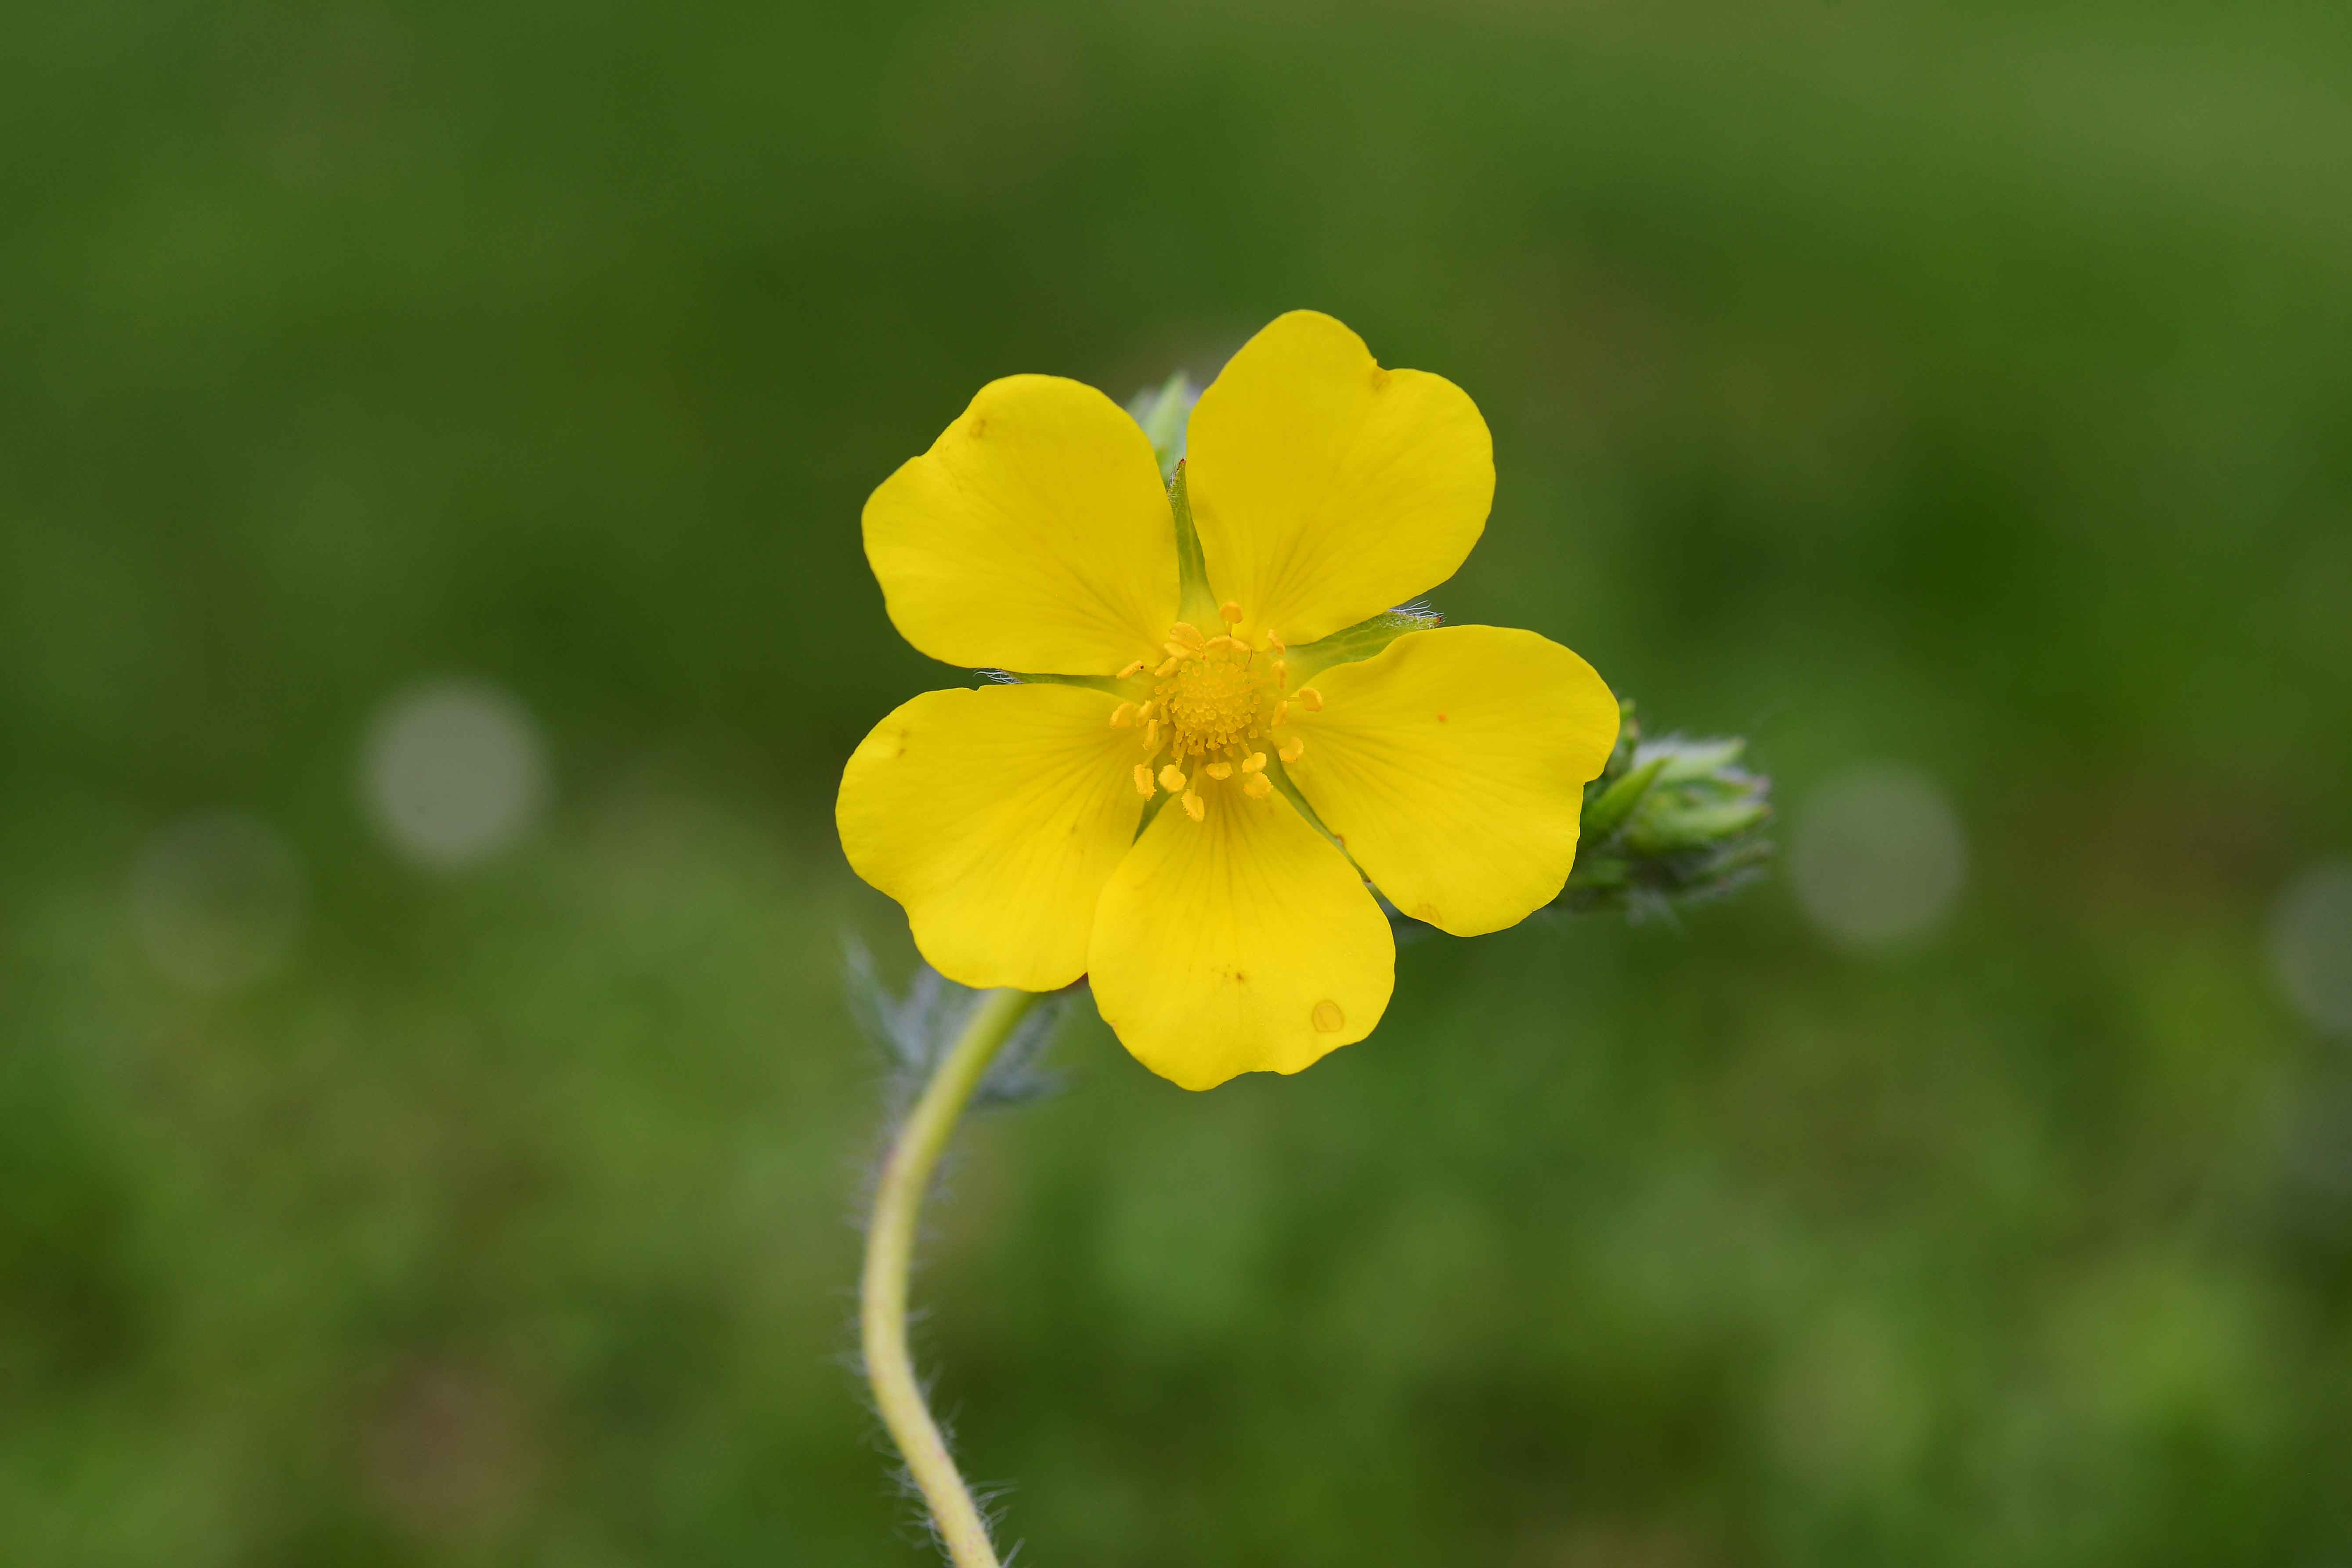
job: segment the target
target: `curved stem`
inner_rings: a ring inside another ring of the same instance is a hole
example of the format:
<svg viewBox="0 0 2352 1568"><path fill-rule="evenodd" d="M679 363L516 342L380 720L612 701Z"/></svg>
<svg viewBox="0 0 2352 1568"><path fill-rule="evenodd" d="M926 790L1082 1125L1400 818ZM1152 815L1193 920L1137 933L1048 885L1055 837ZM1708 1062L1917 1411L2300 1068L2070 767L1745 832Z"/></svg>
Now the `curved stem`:
<svg viewBox="0 0 2352 1568"><path fill-rule="evenodd" d="M919 1208L936 1165L964 1108L990 1063L1042 994L1006 988L988 993L978 1002L958 1042L943 1056L890 1148L878 1182L861 1282L861 1327L865 1366L882 1419L907 1462L956 1568L1000 1568L983 1520L958 1470L916 1379L905 1333L908 1279Z"/></svg>

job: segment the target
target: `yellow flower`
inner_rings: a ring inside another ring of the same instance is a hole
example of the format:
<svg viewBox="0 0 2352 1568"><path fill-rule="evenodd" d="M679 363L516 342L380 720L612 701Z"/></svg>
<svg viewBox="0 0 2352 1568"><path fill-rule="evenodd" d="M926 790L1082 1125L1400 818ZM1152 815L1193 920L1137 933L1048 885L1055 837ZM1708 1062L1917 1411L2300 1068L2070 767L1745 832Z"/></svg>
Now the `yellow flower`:
<svg viewBox="0 0 2352 1568"><path fill-rule="evenodd" d="M1102 1016L1139 1061L1183 1087L1204 1089L1244 1070L1296 1071L1373 1030L1393 989L1392 931L1365 878L1408 915L1465 937L1511 926L1559 893L1574 860L1582 792L1615 743L1619 705L1581 658L1532 632L1382 616L1454 573L1482 532L1495 488L1490 436L1471 398L1443 377L1378 366L1360 337L1328 315L1285 314L1245 344L1198 401L1176 487L1163 487L1149 437L1110 398L1074 380L1024 374L990 383L932 447L879 486L864 510L865 544L895 626L920 651L950 663L1025 672L1024 683L922 694L878 723L846 763L835 815L846 857L861 877L902 903L925 959L964 985L1053 990L1087 975Z"/></svg>

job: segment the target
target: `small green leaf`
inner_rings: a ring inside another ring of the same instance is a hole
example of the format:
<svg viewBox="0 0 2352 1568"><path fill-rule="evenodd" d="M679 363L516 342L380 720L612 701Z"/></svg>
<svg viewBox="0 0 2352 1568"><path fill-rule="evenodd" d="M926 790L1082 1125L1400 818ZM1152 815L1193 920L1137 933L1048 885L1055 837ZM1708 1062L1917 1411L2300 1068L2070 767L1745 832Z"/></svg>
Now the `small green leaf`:
<svg viewBox="0 0 2352 1568"><path fill-rule="evenodd" d="M1663 793L1649 803L1651 808L1637 813L1625 832L1626 844L1638 852L1654 854L1704 847L1744 833L1762 823L1769 808L1754 798L1707 803L1681 801Z"/></svg>
<svg viewBox="0 0 2352 1568"><path fill-rule="evenodd" d="M1624 821L1667 767L1670 758L1657 757L1618 778L1583 811L1583 834L1589 840L1597 841L1609 836Z"/></svg>
<svg viewBox="0 0 2352 1568"><path fill-rule="evenodd" d="M1673 738L1643 743L1634 754L1636 767L1657 761L1664 765L1657 782L1664 784L1676 784L1705 778L1733 763L1745 750L1745 739L1736 738L1694 742Z"/></svg>

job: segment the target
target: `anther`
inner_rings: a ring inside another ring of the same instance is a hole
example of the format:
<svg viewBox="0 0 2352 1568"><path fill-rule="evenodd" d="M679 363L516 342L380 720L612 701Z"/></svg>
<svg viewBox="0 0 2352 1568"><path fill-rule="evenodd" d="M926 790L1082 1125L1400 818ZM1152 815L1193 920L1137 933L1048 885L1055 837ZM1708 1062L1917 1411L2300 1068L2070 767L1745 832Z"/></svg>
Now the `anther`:
<svg viewBox="0 0 2352 1568"><path fill-rule="evenodd" d="M1256 752L1244 758L1241 765L1244 773L1249 774L1259 774L1266 764L1266 755L1262 752Z"/></svg>
<svg viewBox="0 0 2352 1568"><path fill-rule="evenodd" d="M1231 763L1221 761L1207 765L1204 771L1211 778L1222 781L1231 777L1234 770Z"/></svg>
<svg viewBox="0 0 2352 1568"><path fill-rule="evenodd" d="M1149 799L1154 793L1154 785L1150 770L1147 764L1136 764L1133 773L1134 783L1139 795Z"/></svg>
<svg viewBox="0 0 2352 1568"><path fill-rule="evenodd" d="M1271 669L1277 689L1286 689L1287 683L1287 665L1285 659L1277 658L1272 663Z"/></svg>
<svg viewBox="0 0 2352 1568"><path fill-rule="evenodd" d="M1285 722L1290 704L1287 700L1281 700L1276 703L1269 727L1279 726Z"/></svg>
<svg viewBox="0 0 2352 1568"><path fill-rule="evenodd" d="M1296 700L1306 711L1320 711L1324 706L1324 700L1318 689L1311 687L1302 687L1296 695Z"/></svg>
<svg viewBox="0 0 2352 1568"><path fill-rule="evenodd" d="M1160 723L1156 718L1146 723L1142 744L1147 753L1155 752L1158 749Z"/></svg>
<svg viewBox="0 0 2352 1568"><path fill-rule="evenodd" d="M1116 679L1122 680L1131 679L1147 667L1148 659L1138 658L1121 669Z"/></svg>
<svg viewBox="0 0 2352 1568"><path fill-rule="evenodd" d="M1186 775L1172 763L1161 768L1158 776L1160 785L1171 794L1185 791L1187 782Z"/></svg>
<svg viewBox="0 0 2352 1568"><path fill-rule="evenodd" d="M1277 654L1286 652L1286 645L1278 634L1269 627L1265 634L1269 644Z"/></svg>
<svg viewBox="0 0 2352 1568"><path fill-rule="evenodd" d="M1302 757L1307 748L1304 737L1295 736L1278 748L1278 754L1286 763L1295 763Z"/></svg>
<svg viewBox="0 0 2352 1568"><path fill-rule="evenodd" d="M1171 656L1158 666L1154 671L1156 677L1164 679L1173 674L1183 661L1185 655L1184 650L1177 649Z"/></svg>
<svg viewBox="0 0 2352 1568"><path fill-rule="evenodd" d="M1197 823L1204 820L1205 809L1202 797L1189 791L1181 797L1183 808L1191 818Z"/></svg>
<svg viewBox="0 0 2352 1568"><path fill-rule="evenodd" d="M1252 799L1263 800L1271 795L1274 787L1270 780L1263 773L1252 774L1244 784L1244 793Z"/></svg>
<svg viewBox="0 0 2352 1568"><path fill-rule="evenodd" d="M1199 649L1202 645L1202 634L1197 627L1187 622L1177 622L1171 628L1171 637L1191 649Z"/></svg>
<svg viewBox="0 0 2352 1568"><path fill-rule="evenodd" d="M1219 614L1222 620L1229 625L1238 625L1244 617L1243 609L1237 602L1227 601L1220 606Z"/></svg>
<svg viewBox="0 0 2352 1568"><path fill-rule="evenodd" d="M1122 701L1114 711L1109 721L1111 727L1121 728L1132 727L1136 721L1138 710L1135 704Z"/></svg>

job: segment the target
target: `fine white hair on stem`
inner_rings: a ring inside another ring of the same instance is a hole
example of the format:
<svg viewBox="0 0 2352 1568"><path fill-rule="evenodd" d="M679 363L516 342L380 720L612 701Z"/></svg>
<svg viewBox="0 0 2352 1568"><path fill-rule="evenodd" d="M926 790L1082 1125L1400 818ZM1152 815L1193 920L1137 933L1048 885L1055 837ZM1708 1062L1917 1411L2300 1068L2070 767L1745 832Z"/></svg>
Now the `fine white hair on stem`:
<svg viewBox="0 0 2352 1568"><path fill-rule="evenodd" d="M909 1279L923 1202L946 1145L1000 1053L1018 1037L1045 997L1006 988L971 995L955 1007L961 1025L922 1078L921 1089L896 1130L877 1180L860 1285L860 1345L877 1411L925 1502L943 1551L956 1568L1003 1568L992 1542L989 1512L964 1482L912 1360L908 1336ZM944 1002L945 991L933 992L919 980L896 1008L878 1008L876 1015L887 1021L929 1017ZM894 1042L901 1057L926 1055L903 1039Z"/></svg>

